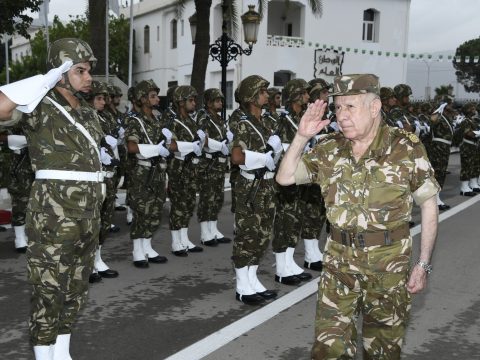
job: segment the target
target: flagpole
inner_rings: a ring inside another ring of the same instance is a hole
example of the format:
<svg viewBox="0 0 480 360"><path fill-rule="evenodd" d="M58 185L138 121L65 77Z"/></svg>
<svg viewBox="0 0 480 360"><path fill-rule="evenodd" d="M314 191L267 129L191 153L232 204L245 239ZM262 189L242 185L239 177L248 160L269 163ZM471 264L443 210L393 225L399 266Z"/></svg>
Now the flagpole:
<svg viewBox="0 0 480 360"><path fill-rule="evenodd" d="M109 81L109 0L105 0L106 2L106 19L105 17L106 27L105 25L106 30L105 39L106 39L105 48L105 74L107 84Z"/></svg>
<svg viewBox="0 0 480 360"><path fill-rule="evenodd" d="M44 20L45 30L45 34L47 49L49 48L49 35L48 20L49 4L49 0L47 0L43 2L44 10Z"/></svg>

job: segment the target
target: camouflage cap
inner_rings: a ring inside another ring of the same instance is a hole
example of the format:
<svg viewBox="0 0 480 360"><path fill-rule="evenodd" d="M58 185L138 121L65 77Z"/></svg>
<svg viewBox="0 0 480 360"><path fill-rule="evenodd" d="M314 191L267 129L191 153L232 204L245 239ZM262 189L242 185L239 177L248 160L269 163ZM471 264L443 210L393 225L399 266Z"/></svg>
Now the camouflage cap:
<svg viewBox="0 0 480 360"><path fill-rule="evenodd" d="M90 62L93 69L97 61L89 44L83 40L75 38L65 38L54 41L49 47L47 57L47 70L58 67L70 59L75 64L85 62Z"/></svg>
<svg viewBox="0 0 480 360"><path fill-rule="evenodd" d="M348 75L343 75L335 77L333 87L333 93L329 96L336 96L357 95L371 93L378 95L380 94L380 88L379 79L376 75L372 74L350 74Z"/></svg>
<svg viewBox="0 0 480 360"><path fill-rule="evenodd" d="M238 88L238 98L240 103L250 103L254 101L256 96L260 90L263 88L267 89L270 83L262 77L258 75L251 75L242 80Z"/></svg>
<svg viewBox="0 0 480 360"><path fill-rule="evenodd" d="M220 99L224 100L224 96L220 89L214 88L210 88L206 90L205 90L203 98L204 98L204 103L207 104L209 103L207 102L213 101L220 98Z"/></svg>
<svg viewBox="0 0 480 360"><path fill-rule="evenodd" d="M267 90L269 97L269 101L272 102L274 101L276 94L281 95L281 90L275 87L271 87L267 89Z"/></svg>
<svg viewBox="0 0 480 360"><path fill-rule="evenodd" d="M380 99L383 101L385 101L396 96L392 88L388 87L381 87L380 90Z"/></svg>
<svg viewBox="0 0 480 360"><path fill-rule="evenodd" d="M406 84L399 84L395 86L393 90L396 98L398 99L412 95L412 91L410 86Z"/></svg>
<svg viewBox="0 0 480 360"><path fill-rule="evenodd" d="M100 94L107 95L109 94L108 90L108 86L106 83L98 81L92 81L91 88L91 95L95 96Z"/></svg>
<svg viewBox="0 0 480 360"><path fill-rule="evenodd" d="M148 80L144 80L138 83L135 87L135 92L134 90L135 98L138 102L143 96L148 96L149 92L151 91L155 91L158 93L160 89L159 88L152 79Z"/></svg>
<svg viewBox="0 0 480 360"><path fill-rule="evenodd" d="M176 87L174 91L172 96L173 98L173 102L177 102L184 101L192 97L194 97L194 98L198 96L198 94L196 90L193 86L187 85L183 85Z"/></svg>

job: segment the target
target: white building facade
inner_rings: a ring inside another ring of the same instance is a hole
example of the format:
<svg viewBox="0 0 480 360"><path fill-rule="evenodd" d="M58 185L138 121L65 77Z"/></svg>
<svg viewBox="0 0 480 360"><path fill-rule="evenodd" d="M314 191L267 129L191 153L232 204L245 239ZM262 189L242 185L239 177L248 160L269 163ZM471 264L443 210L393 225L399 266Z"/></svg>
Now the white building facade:
<svg viewBox="0 0 480 360"><path fill-rule="evenodd" d="M254 74L263 75L273 86L282 87L288 79L298 78L309 79L321 77L331 81L336 73L373 73L379 76L382 85L391 86L407 81L407 59L402 55L407 53L410 4L410 0L323 0L323 17L316 17L311 13L307 0L291 0L287 9L284 0L270 0L259 29L258 39L250 56L239 56L236 61L230 61L227 71L227 108L232 109L232 93L244 77ZM177 18L176 0L145 0L133 5L135 48L136 61L133 68L133 83L146 79L153 79L161 89L161 95L165 94L169 85L176 84L181 85L190 83L194 50L188 18L196 11L193 0L187 1L182 14ZM210 17L210 44L221 35L222 13L220 0L213 0ZM221 77L221 68L218 61L209 61L204 88L220 87ZM248 5L257 4L254 0L238 0L238 14L246 13ZM235 41L244 47L242 28ZM130 9L122 10L128 18Z"/></svg>

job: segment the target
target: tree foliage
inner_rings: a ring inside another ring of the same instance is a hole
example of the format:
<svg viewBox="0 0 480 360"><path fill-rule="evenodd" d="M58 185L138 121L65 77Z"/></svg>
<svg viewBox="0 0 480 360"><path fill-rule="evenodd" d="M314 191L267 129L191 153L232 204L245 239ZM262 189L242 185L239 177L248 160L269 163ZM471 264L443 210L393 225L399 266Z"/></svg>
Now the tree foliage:
<svg viewBox="0 0 480 360"><path fill-rule="evenodd" d="M44 0L1 0L0 23L0 34L6 34L10 35L17 33L29 39L30 37L27 31L34 18L27 15L21 14L28 10L35 12L39 11L40 7Z"/></svg>
<svg viewBox="0 0 480 360"><path fill-rule="evenodd" d="M453 87L450 83L449 85L442 85L436 88L435 89L436 96L451 95L453 94Z"/></svg>
<svg viewBox="0 0 480 360"><path fill-rule="evenodd" d="M118 18L110 17L109 27L110 45L109 68L110 74L116 75L126 83L128 76L128 41L124 41L128 38L129 25L128 21L122 16ZM25 56L21 62L10 62L10 81L15 81L26 77L46 73L46 67L47 49L44 30L42 29L35 34L34 38L30 40L31 49L34 56ZM86 16L81 16L71 17L70 21L66 23L62 23L56 15L52 24L49 28L49 41L52 42L58 39L69 37L74 37L82 39L89 42L90 36L90 29ZM0 83L5 83L5 68L0 74ZM97 66L103 66L103 64L97 64Z"/></svg>
<svg viewBox="0 0 480 360"><path fill-rule="evenodd" d="M480 92L480 62L474 63L473 58L480 55L480 36L479 38L466 41L456 49L456 56L460 56L461 62L453 61L453 65L456 70L457 79L464 87L466 92ZM468 62L464 60L466 56L470 56L470 61Z"/></svg>

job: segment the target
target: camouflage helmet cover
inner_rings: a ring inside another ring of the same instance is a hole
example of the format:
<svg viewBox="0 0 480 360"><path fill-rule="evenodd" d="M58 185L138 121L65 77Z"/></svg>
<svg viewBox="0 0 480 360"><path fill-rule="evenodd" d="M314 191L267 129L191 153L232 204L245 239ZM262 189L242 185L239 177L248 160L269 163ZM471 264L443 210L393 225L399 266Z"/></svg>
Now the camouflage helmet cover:
<svg viewBox="0 0 480 360"><path fill-rule="evenodd" d="M254 101L260 89L264 88L268 88L269 84L270 84L267 80L262 77L258 75L251 75L242 80L238 88L238 99L240 103L250 103Z"/></svg>
<svg viewBox="0 0 480 360"><path fill-rule="evenodd" d="M128 88L127 95L127 99L132 102L135 101L135 87L131 86L133 87Z"/></svg>
<svg viewBox="0 0 480 360"><path fill-rule="evenodd" d="M309 87L308 83L303 79L293 79L289 81L285 85L284 89L285 97L286 95L287 102L293 102L299 99L300 97Z"/></svg>
<svg viewBox="0 0 480 360"><path fill-rule="evenodd" d="M173 92L172 101L174 102L178 102L186 100L192 97L197 97L198 95L197 91L196 90L193 86L187 85L182 85L177 87L176 87L174 91Z"/></svg>
<svg viewBox="0 0 480 360"><path fill-rule="evenodd" d="M220 99L224 100L224 96L220 89L214 88L210 88L206 90L205 91L203 96L204 100L204 104L208 104L208 102L215 101L215 100L220 98Z"/></svg>
<svg viewBox="0 0 480 360"><path fill-rule="evenodd" d="M376 75L372 74L350 74L348 75L344 75L338 76L334 78L333 91L332 96L336 96L357 95L371 93L378 95L380 94L380 88L379 79Z"/></svg>
<svg viewBox="0 0 480 360"><path fill-rule="evenodd" d="M148 96L149 92L151 91L155 91L158 93L160 89L159 88L152 79L148 80L143 80L136 85L135 88L134 95L135 93L135 100L139 101L143 96L149 97Z"/></svg>
<svg viewBox="0 0 480 360"><path fill-rule="evenodd" d="M326 89L330 90L332 86L331 84L327 83L327 81L323 79L319 78L317 78L310 80L308 83L308 87L307 91L310 93L314 92L315 91L321 91Z"/></svg>
<svg viewBox="0 0 480 360"><path fill-rule="evenodd" d="M388 87L381 87L380 90L380 99L383 101L385 101L396 96L392 88Z"/></svg>
<svg viewBox="0 0 480 360"><path fill-rule="evenodd" d="M54 41L49 47L47 57L47 70L58 67L70 59L75 64L85 62L90 62L93 69L95 66L97 61L89 44L83 40L75 38L65 38Z"/></svg>
<svg viewBox="0 0 480 360"><path fill-rule="evenodd" d="M113 97L114 96L119 96L121 97L123 95L121 89L117 86L110 84L108 84L108 91L109 95Z"/></svg>
<svg viewBox="0 0 480 360"><path fill-rule="evenodd" d="M175 90L178 86L179 85L171 85L167 90L166 95L168 102L172 102L173 98L173 94Z"/></svg>
<svg viewBox="0 0 480 360"><path fill-rule="evenodd" d="M466 102L462 107L462 113L467 116L470 116L474 114L476 110L476 104L473 102Z"/></svg>
<svg viewBox="0 0 480 360"><path fill-rule="evenodd" d="M393 90L396 98L399 99L412 95L412 91L410 86L406 84L399 84L395 86Z"/></svg>
<svg viewBox="0 0 480 360"><path fill-rule="evenodd" d="M275 100L275 96L278 94L279 95L281 95L281 90L275 87L271 87L267 89L267 90L269 97L269 101L272 102Z"/></svg>
<svg viewBox="0 0 480 360"><path fill-rule="evenodd" d="M106 83L94 80L91 85L91 95L95 96L100 94L107 95L109 94L108 87L108 86Z"/></svg>

